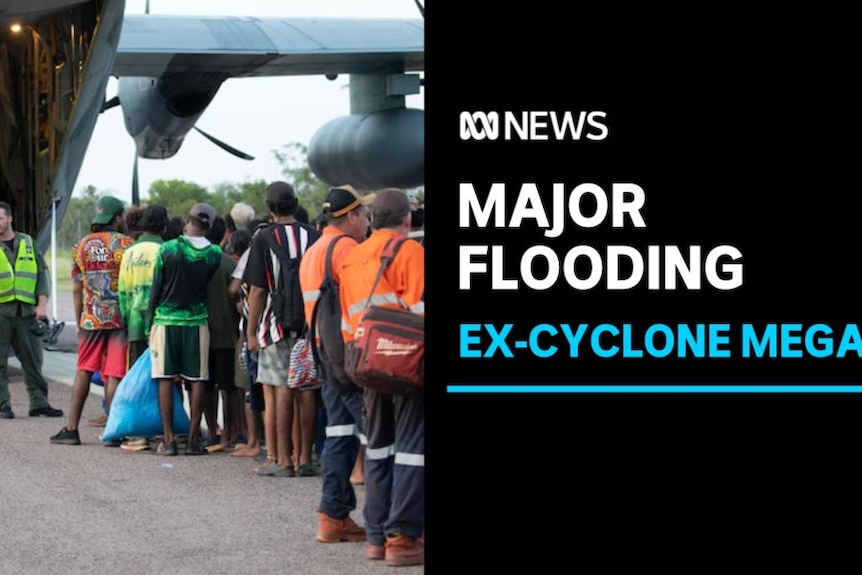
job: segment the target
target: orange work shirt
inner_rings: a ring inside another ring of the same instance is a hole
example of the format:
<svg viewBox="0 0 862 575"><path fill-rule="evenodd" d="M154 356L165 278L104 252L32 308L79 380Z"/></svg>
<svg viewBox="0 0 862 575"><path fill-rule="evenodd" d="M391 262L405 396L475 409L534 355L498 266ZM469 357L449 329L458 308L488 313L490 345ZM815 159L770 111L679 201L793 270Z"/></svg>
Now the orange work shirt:
<svg viewBox="0 0 862 575"><path fill-rule="evenodd" d="M299 275L300 285L303 297L306 322L310 327L314 306L319 296L319 289L325 277L325 272L324 268L326 253L331 242L336 238L345 234L333 226L328 226L323 229L321 237L311 245L302 257L300 264ZM348 236L336 243L332 256L332 268L331 272L334 280L340 284L340 269L349 253L354 249L357 244L356 240Z"/></svg>
<svg viewBox="0 0 862 575"><path fill-rule="evenodd" d="M382 229L373 232L371 236L352 250L347 257L340 271L340 294L342 310L342 335L345 342L353 338L362 316L376 276L380 266L380 256L388 241L406 237L392 230ZM397 308L405 308L424 315L425 268L424 263L424 248L416 241L407 238L385 271L371 299L371 304Z"/></svg>

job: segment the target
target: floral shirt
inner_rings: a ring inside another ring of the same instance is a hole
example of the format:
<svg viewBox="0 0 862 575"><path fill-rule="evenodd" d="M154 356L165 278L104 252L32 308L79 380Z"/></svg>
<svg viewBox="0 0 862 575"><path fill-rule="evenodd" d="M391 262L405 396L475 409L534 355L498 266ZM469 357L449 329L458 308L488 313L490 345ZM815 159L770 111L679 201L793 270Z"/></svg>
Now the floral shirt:
<svg viewBox="0 0 862 575"><path fill-rule="evenodd" d="M125 249L133 243L133 238L111 230L107 230L88 234L72 249L72 264L71 277L73 282L83 284L83 306L79 328L86 330L103 330L124 328L118 300L118 279L121 261Z"/></svg>

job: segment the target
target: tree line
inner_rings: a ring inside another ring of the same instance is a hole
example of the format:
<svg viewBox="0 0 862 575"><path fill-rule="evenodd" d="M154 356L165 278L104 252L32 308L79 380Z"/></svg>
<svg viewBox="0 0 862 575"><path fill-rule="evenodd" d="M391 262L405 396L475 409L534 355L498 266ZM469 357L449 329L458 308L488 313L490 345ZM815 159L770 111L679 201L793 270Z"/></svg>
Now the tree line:
<svg viewBox="0 0 862 575"><path fill-rule="evenodd" d="M146 196L142 198L142 203L164 205L171 216L184 217L195 203L202 202L210 203L219 214L228 213L233 205L239 202L248 203L261 218L267 214L265 191L270 182L261 179L237 183L225 182L216 185L210 190L193 182L173 179L153 181ZM307 147L299 143L293 143L284 147L283 151L274 151L276 158L281 165L285 180L295 188L301 205L308 211L310 218L318 216L330 186L316 178L307 163ZM58 230L58 245L63 248L69 248L90 231L90 224L99 197L111 192L102 191L88 184L79 195L73 196ZM421 190L417 196L424 202L424 194Z"/></svg>

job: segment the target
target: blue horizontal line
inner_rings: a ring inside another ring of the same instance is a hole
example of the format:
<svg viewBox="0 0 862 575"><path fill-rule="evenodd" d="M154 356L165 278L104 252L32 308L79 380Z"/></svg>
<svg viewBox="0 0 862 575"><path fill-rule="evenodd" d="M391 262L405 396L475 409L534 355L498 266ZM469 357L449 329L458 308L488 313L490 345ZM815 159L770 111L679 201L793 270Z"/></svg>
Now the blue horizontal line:
<svg viewBox="0 0 862 575"><path fill-rule="evenodd" d="M521 394L544 393L709 393L862 393L862 385L820 385L812 384L790 385L725 385L721 384L705 385L547 385L539 384L517 385L467 385L453 384L447 386L447 393Z"/></svg>

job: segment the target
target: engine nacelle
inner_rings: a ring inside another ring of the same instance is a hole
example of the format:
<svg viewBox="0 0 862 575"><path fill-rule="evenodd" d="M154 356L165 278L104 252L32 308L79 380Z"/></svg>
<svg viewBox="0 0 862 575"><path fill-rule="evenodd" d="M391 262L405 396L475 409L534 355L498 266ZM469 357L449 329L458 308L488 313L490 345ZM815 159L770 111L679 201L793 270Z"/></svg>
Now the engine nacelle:
<svg viewBox="0 0 862 575"><path fill-rule="evenodd" d="M185 74L158 78L136 77L121 77L118 86L118 94L126 128L135 141L138 156L153 159L163 159L171 157L177 153L184 139L213 98L224 79L224 75L204 74Z"/></svg>
<svg viewBox="0 0 862 575"><path fill-rule="evenodd" d="M354 114L337 118L329 122L319 129L312 138L309 148L308 160L311 168L319 178L331 185L350 184L360 189L376 189L389 187L410 188L424 184L424 110L395 108L363 115Z"/></svg>

